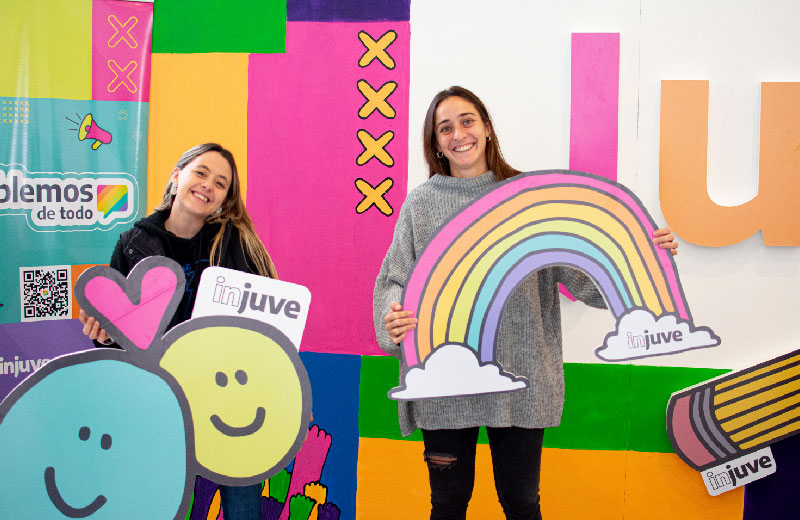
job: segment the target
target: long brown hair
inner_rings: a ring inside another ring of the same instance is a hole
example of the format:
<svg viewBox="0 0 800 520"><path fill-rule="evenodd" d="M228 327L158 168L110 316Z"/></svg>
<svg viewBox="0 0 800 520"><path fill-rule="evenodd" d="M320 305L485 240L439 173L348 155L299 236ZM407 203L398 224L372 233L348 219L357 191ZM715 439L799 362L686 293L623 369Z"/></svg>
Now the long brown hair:
<svg viewBox="0 0 800 520"><path fill-rule="evenodd" d="M221 244L226 227L230 222L239 232L240 245L254 263L256 271L259 275L277 278L276 269L263 243L256 233L254 225L247 211L241 196L240 184L237 167L232 153L217 143L207 143L195 146L183 153L174 167L181 170L195 158L207 152L217 152L225 158L231 167L232 179L228 192L219 212L208 217L207 223L221 223L220 231L216 235L212 243L210 254L210 265L218 265L222 257ZM165 188L161 204L155 209L159 211L170 210L175 196L171 193L172 185L171 177Z"/></svg>
<svg viewBox="0 0 800 520"><path fill-rule="evenodd" d="M437 157L437 140L435 130L436 123L435 118L437 108L441 102L450 97L459 97L473 104L483 122L489 129L491 138L486 144L486 157L488 166L499 182L515 175L521 172L508 164L503 157L500 149L499 142L489 115L488 111L482 101L473 93L467 89L459 86L452 86L435 95L427 111L423 127L423 143L425 160L429 168L430 178L437 174L451 176L449 161L444 157Z"/></svg>

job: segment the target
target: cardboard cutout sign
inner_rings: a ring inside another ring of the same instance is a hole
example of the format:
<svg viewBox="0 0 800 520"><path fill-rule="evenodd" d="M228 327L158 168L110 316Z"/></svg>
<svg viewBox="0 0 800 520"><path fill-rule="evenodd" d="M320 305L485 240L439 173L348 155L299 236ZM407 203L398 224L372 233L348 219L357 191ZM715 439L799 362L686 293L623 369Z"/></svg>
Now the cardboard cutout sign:
<svg viewBox="0 0 800 520"><path fill-rule="evenodd" d="M126 518L134 510L143 518L183 518L188 510L196 473L223 484L244 485L259 483L284 468L299 451L310 420L311 392L308 376L292 341L274 326L245 317L213 316L194 318L163 334L184 292L184 276L180 265L165 257L150 257L137 264L127 279L111 268L100 266L85 271L76 284L76 296L82 308L95 317L124 350L97 349L59 357L28 377L0 403L0 457L16 471L2 479L4 514L17 518Z"/></svg>
<svg viewBox="0 0 800 520"><path fill-rule="evenodd" d="M619 361L673 353L719 345L719 338L707 327L694 327L671 254L653 244L654 221L634 194L616 182L590 174L561 169L520 174L503 182L469 204L439 229L418 259L404 289L403 309L413 311L419 322L413 334L408 334L402 344L403 359L409 368L402 385L388 393L392 399L415 399L509 391L527 387L527 381L508 373L495 360L495 338L505 302L516 286L536 270L559 264L581 269L595 281L617 321L616 330L609 333L594 353L605 361Z"/></svg>
<svg viewBox="0 0 800 520"><path fill-rule="evenodd" d="M311 299L310 291L305 287L287 282L221 267L208 267L202 273L192 314L193 318L202 316L223 315L248 317L271 324L283 332L299 351Z"/></svg>
<svg viewBox="0 0 800 520"><path fill-rule="evenodd" d="M677 392L671 396L667 410L667 432L676 454L691 467L701 472L710 494L719 494L775 472L775 464L768 446L781 439L797 434L800 428L800 349L743 370L730 373Z"/></svg>

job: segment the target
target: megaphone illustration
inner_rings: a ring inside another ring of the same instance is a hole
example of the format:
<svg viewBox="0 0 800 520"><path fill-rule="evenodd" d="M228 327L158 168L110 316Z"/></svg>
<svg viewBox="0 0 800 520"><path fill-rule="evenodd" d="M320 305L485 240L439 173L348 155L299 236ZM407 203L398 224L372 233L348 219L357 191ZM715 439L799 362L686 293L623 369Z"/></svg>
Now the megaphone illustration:
<svg viewBox="0 0 800 520"><path fill-rule="evenodd" d="M91 147L96 150L103 144L109 144L112 140L112 135L108 132L100 127L93 119L91 113L88 113L83 119L79 127L78 137L80 141L87 139L94 139L94 142Z"/></svg>

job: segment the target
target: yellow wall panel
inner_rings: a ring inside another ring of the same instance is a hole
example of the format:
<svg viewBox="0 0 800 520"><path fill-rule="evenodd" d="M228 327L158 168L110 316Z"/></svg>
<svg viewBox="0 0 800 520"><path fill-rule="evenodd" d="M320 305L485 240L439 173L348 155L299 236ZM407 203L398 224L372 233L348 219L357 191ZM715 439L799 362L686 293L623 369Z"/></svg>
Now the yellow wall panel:
<svg viewBox="0 0 800 520"><path fill-rule="evenodd" d="M543 516L549 520L619 520L623 518L625 495L626 457L629 452L621 451L579 450L555 449L549 448L543 450L540 486Z"/></svg>
<svg viewBox="0 0 800 520"><path fill-rule="evenodd" d="M743 508L743 489L738 489L713 498L708 494L699 475L672 454L613 451L569 450L548 448L543 450L541 478L542 515L549 520L618 520L622 518L657 520L705 520L711 510L716 520L740 520ZM390 520L406 520L412 518L427 518L430 512L428 473L423 457L423 443L415 442L361 437L359 446L357 518L364 520L379 518ZM475 488L468 512L467 520L484 520L490 518L504 518L494 489L489 446L478 445Z"/></svg>
<svg viewBox="0 0 800 520"><path fill-rule="evenodd" d="M4 2L0 19L0 33L2 37L0 56L0 96L7 97L49 98L88 100L92 95L92 0L50 0L29 2Z"/></svg>
<svg viewBox="0 0 800 520"><path fill-rule="evenodd" d="M242 182L243 194L246 194L247 176L247 142L248 54L152 54L149 132L147 207L149 213L160 203L164 187L179 156L192 146L206 142L218 142L233 152Z"/></svg>
<svg viewBox="0 0 800 520"><path fill-rule="evenodd" d="M626 493L625 518L646 518L650 520L704 520L712 517L716 520L740 520L742 516L744 496L744 488L739 488L717 496L709 496L700 474L689 467L674 454L628 452L627 472L632 477L627 480Z"/></svg>
<svg viewBox="0 0 800 520"><path fill-rule="evenodd" d="M374 438L360 438L357 479L357 519L364 520L382 519L387 520L402 520L428 518L430 514L430 501L428 473L423 457L423 442L403 441ZM467 516L467 520L480 520L503 518L502 510L497 500L492 473L490 455L488 445L478 445L475 487Z"/></svg>

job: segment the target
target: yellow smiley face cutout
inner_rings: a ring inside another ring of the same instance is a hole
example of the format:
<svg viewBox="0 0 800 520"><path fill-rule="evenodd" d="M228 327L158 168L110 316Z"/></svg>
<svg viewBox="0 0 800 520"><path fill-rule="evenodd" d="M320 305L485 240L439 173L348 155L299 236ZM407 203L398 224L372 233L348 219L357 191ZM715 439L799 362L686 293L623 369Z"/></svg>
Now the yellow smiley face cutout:
<svg viewBox="0 0 800 520"><path fill-rule="evenodd" d="M311 393L309 380L295 347L288 338L274 327L248 318L214 316L193 319L173 329L165 338L167 348L159 364L175 378L186 396L190 410L198 472L223 484L244 484L262 481L286 466L300 449L307 430L311 411Z"/></svg>

